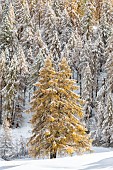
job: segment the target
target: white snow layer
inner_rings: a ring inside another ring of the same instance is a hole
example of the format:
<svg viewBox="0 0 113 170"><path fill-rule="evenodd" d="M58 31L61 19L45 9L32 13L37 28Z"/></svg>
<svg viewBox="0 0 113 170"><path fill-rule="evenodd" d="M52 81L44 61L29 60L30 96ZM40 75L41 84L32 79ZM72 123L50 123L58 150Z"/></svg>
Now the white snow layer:
<svg viewBox="0 0 113 170"><path fill-rule="evenodd" d="M94 152L90 154L86 154L79 156L76 155L72 157L58 158L50 160L48 159L42 160L38 160L24 159L13 161L6 161L0 160L0 170L6 170L4 169L13 170L51 170L113 170L113 149L99 148L95 148L95 147L93 148Z"/></svg>

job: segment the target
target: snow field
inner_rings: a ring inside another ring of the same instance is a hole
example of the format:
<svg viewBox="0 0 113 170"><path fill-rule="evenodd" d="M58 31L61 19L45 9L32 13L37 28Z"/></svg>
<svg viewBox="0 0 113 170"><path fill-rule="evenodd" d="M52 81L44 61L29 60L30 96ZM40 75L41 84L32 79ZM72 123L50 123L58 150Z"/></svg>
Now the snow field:
<svg viewBox="0 0 113 170"><path fill-rule="evenodd" d="M0 159L0 170L6 170L4 169L13 170L34 170L67 170L65 169L70 170L113 170L113 149L99 148L93 147L94 152L90 154L86 154L79 156L80 155L76 155L72 157L58 158L50 160L51 159L40 160L26 159L11 161L1 161Z"/></svg>

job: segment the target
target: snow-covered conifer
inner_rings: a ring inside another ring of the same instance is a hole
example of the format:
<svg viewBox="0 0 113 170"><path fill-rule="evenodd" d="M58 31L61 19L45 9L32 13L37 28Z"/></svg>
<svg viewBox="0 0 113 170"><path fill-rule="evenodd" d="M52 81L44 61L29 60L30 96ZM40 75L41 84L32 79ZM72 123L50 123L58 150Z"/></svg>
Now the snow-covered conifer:
<svg viewBox="0 0 113 170"><path fill-rule="evenodd" d="M11 130L8 126L8 123L7 118L4 122L3 126L2 127L2 133L0 137L0 157L5 160L10 160L14 155L14 145L12 141Z"/></svg>
<svg viewBox="0 0 113 170"><path fill-rule="evenodd" d="M11 46L12 46L13 41L15 33L16 32L14 24L15 22L15 18L14 9L12 3L10 3L6 2L5 5L3 13L2 22L0 28L0 48L4 49L5 48L8 46L8 47Z"/></svg>
<svg viewBox="0 0 113 170"><path fill-rule="evenodd" d="M102 145L102 131L103 121L105 121L104 116L105 108L104 97L103 96L104 92L102 89L102 94L100 98L102 99L99 101L97 99L96 113L95 117L96 119L96 126L94 138L94 145L98 145L96 146Z"/></svg>
<svg viewBox="0 0 113 170"><path fill-rule="evenodd" d="M54 11L53 11L52 7L48 4L48 6L45 17L45 21L43 25L44 29L43 34L43 38L45 42L46 43L51 56L52 57L55 64L56 65L58 65L59 60L60 62L61 54L61 46L58 34L57 27L57 18Z"/></svg>
<svg viewBox="0 0 113 170"><path fill-rule="evenodd" d="M31 16L31 20L33 24L33 29L34 27L36 31L37 28L41 29L44 21L45 19L45 14L47 9L47 5L48 1L38 0L39 1L35 0L33 0L29 2L30 6L29 5Z"/></svg>
<svg viewBox="0 0 113 170"><path fill-rule="evenodd" d="M109 17L108 13L110 9L107 9L106 11L106 4L107 6L106 2L104 2L102 7L102 11L99 24L99 29L100 35L104 44L105 49L107 46L107 41L111 34L111 28L112 24L109 22L110 16Z"/></svg>
<svg viewBox="0 0 113 170"><path fill-rule="evenodd" d="M2 112L2 106L3 108L2 104L3 106L3 100L2 89L4 88L6 81L5 83L5 78L7 74L7 73L6 58L5 53L6 52L2 51L0 57L0 124L2 124L2 117L3 119L2 115L3 117Z"/></svg>
<svg viewBox="0 0 113 170"><path fill-rule="evenodd" d="M107 104L104 114L103 113L104 119L102 123L102 127L101 132L102 133L101 135L101 139L103 146L113 146L113 134L112 136L113 128L113 101L111 96L110 95L107 101Z"/></svg>
<svg viewBox="0 0 113 170"><path fill-rule="evenodd" d="M67 44L70 37L73 29L70 17L66 9L64 9L60 18L59 17L59 21L57 21L58 23L58 29L59 37L61 44L62 49L64 49L65 45L66 44Z"/></svg>
<svg viewBox="0 0 113 170"><path fill-rule="evenodd" d="M57 70L58 66L59 61L60 63L61 55L61 46L60 41L58 36L58 32L56 31L53 32L54 35L52 39L50 50L49 50L51 55L53 59L53 62Z"/></svg>
<svg viewBox="0 0 113 170"><path fill-rule="evenodd" d="M27 68L24 56L24 54L21 47L17 49L19 50L19 51L13 55L12 59L11 60L8 64L7 66L7 70L8 74L5 77L5 85L3 89L2 88L3 100L3 105L2 109L3 113L3 117L10 120L10 125L11 127L14 126L16 127L21 126L22 120L22 113L23 107L22 109L23 103L23 96L25 85L25 76L28 72L27 73Z"/></svg>
<svg viewBox="0 0 113 170"><path fill-rule="evenodd" d="M105 53L106 57L107 55L107 60L105 66L107 73L107 81L106 79L107 91L109 97L109 94L113 93L113 32L112 35L109 37L106 50Z"/></svg>
<svg viewBox="0 0 113 170"><path fill-rule="evenodd" d="M86 63L83 65L83 69L81 73L82 75L82 97L85 101L84 112L85 112L84 117L84 121L85 119L86 127L89 129L87 130L92 130L90 129L91 123L90 119L92 116L92 106L91 108L92 100L92 91L93 83L91 71L89 64L90 63Z"/></svg>
<svg viewBox="0 0 113 170"><path fill-rule="evenodd" d="M48 45L47 46L49 50L52 44L52 40L54 36L54 30L55 32L57 27L56 26L56 16L51 6L48 4L47 9L45 16L44 22L43 25L43 32L42 36L43 34L43 38L44 42Z"/></svg>
<svg viewBox="0 0 113 170"><path fill-rule="evenodd" d="M82 73L83 78L82 79L83 83L82 84L82 95L84 99L90 99L92 94L92 86L93 84L91 71L90 67L88 63L86 63L84 70L83 68L84 71Z"/></svg>
<svg viewBox="0 0 113 170"><path fill-rule="evenodd" d="M71 68L71 69L78 70L79 64L81 59L82 45L82 41L80 35L79 36L78 31L73 31L71 34L71 35L62 53L64 53L61 55L64 55L67 59Z"/></svg>
<svg viewBox="0 0 113 170"><path fill-rule="evenodd" d="M92 26L94 25L94 21L93 14L94 7L90 0L88 0L85 5L85 12L81 20L81 26L82 26L81 30L84 42L85 41L86 41L90 38L92 30Z"/></svg>
<svg viewBox="0 0 113 170"><path fill-rule="evenodd" d="M65 7L65 1L63 0L52 0L52 7L57 17L61 17L63 11Z"/></svg>
<svg viewBox="0 0 113 170"><path fill-rule="evenodd" d="M31 89L31 86L37 82L40 68L44 65L44 61L48 55L48 49L46 45L42 39L41 35L40 30L37 30L35 34L34 33L33 41L34 47L33 45L32 54L32 65L30 67L30 72L29 85Z"/></svg>
<svg viewBox="0 0 113 170"><path fill-rule="evenodd" d="M33 134L28 143L29 149L29 153L34 157L44 157L50 155L50 158L56 158L57 154L63 153L65 152L69 154L73 154L73 152L83 152L87 150L90 150L91 142L88 135L86 134L86 130L80 119L83 115L82 107L81 106L82 100L80 100L78 95L72 91L77 89L77 86L75 86L75 81L70 79L71 75L71 71L64 57L59 65L59 72L55 72L50 59L46 59L44 67L40 70L40 74L39 81L34 85L39 88L35 92L33 98L31 102L32 107L31 107L30 111L34 112L32 117L31 122L33 126Z"/></svg>

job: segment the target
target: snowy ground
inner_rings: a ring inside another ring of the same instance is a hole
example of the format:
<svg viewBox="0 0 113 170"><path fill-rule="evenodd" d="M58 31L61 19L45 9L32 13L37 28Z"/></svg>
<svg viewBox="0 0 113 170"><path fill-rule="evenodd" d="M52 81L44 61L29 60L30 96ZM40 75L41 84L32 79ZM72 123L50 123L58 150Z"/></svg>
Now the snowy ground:
<svg viewBox="0 0 113 170"><path fill-rule="evenodd" d="M89 154L85 154L81 156L76 156L76 155L72 157L59 158L51 160L46 159L44 160L24 160L26 159L21 160L9 161L4 161L0 160L0 170L113 170L113 149L99 148L93 148L94 152L94 153Z"/></svg>

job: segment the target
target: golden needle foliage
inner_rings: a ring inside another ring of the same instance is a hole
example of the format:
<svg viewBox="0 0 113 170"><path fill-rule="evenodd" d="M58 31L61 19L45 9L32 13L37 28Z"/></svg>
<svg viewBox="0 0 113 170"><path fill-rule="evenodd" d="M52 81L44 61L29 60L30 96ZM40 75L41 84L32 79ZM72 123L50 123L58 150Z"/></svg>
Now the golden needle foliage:
<svg viewBox="0 0 113 170"><path fill-rule="evenodd" d="M84 152L90 150L91 144L90 136L86 134L86 130L80 119L83 117L83 112L82 108L80 104L82 102L79 96L73 91L79 88L75 85L75 81L71 79L71 71L69 67L65 58L64 57L59 65L59 72L55 72L51 61L48 57L45 62L45 66L40 70L40 76L39 81L34 85L38 88L35 92L31 103L31 107L30 111L34 113L31 122L33 126L32 136L29 141L28 145L30 154L34 157L43 157L48 155L52 155L51 158L55 158L57 153L66 153L71 154L74 152Z"/></svg>

